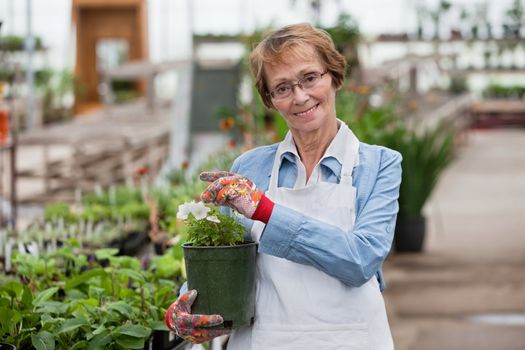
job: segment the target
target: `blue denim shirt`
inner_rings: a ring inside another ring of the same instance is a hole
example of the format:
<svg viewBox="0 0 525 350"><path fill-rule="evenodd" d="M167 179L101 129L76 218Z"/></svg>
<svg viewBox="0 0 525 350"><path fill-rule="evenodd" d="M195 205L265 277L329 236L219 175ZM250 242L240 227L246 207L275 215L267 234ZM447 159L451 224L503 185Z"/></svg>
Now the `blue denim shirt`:
<svg viewBox="0 0 525 350"><path fill-rule="evenodd" d="M362 285L376 274L382 291L385 286L381 270L382 264L389 252L392 244L398 207L398 198L401 179L401 155L397 152L384 147L359 143L359 163L353 170L353 185L356 189L356 220L352 232L346 232L337 227L306 216L299 212L276 203L259 243L259 252L290 260L302 264L313 266L348 285L357 287ZM245 153L236 159L230 171L247 176L261 190L267 191L278 144L268 146L259 147ZM297 165L291 153L284 153L279 172L278 187L293 188L297 177ZM325 181L340 183L341 164L332 156L322 160L320 167ZM244 219L244 225L251 229L253 220Z"/></svg>

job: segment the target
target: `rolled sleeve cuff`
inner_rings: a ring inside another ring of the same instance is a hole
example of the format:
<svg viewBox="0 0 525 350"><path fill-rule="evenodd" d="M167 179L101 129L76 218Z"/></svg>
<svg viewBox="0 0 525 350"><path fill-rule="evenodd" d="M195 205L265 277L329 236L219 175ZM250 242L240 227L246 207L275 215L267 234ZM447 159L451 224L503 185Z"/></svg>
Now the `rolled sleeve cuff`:
<svg viewBox="0 0 525 350"><path fill-rule="evenodd" d="M252 217L252 220L257 220L267 224L271 216L273 210L274 204L269 198L264 195L263 195Z"/></svg>
<svg viewBox="0 0 525 350"><path fill-rule="evenodd" d="M289 254L292 244L300 230L302 223L302 215L295 211L275 203L271 216L262 233L259 244L259 252L282 258L286 258Z"/></svg>

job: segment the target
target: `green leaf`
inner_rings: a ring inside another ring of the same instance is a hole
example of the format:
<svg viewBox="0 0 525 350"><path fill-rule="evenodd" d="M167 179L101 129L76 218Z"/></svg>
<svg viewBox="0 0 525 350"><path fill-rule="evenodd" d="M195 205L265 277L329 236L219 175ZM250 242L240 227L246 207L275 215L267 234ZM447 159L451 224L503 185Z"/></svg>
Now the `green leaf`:
<svg viewBox="0 0 525 350"><path fill-rule="evenodd" d="M11 304L10 299L9 299L5 297L1 297L3 298L0 298L0 307L5 308L9 308Z"/></svg>
<svg viewBox="0 0 525 350"><path fill-rule="evenodd" d="M129 319L132 317L132 307L127 303L123 301L118 301L111 303L107 304L108 311L109 310L113 310L118 312Z"/></svg>
<svg viewBox="0 0 525 350"><path fill-rule="evenodd" d="M119 268L124 268L131 269L136 271L141 269L141 265L139 260L135 257L125 256L114 256L116 257L111 257L110 260L111 266Z"/></svg>
<svg viewBox="0 0 525 350"><path fill-rule="evenodd" d="M4 307L0 308L0 324L1 328L5 333L9 333L13 330L16 325L16 319L21 319L20 313L16 310L11 309L11 307Z"/></svg>
<svg viewBox="0 0 525 350"><path fill-rule="evenodd" d="M62 322L62 319L58 319L53 317L52 315L45 313L41 315L40 321L41 321L43 325L48 323L51 324L59 322Z"/></svg>
<svg viewBox="0 0 525 350"><path fill-rule="evenodd" d="M44 302L51 298L58 290L58 288L56 287L51 287L53 288L49 288L37 294L37 295L33 301L33 305L36 306L37 306L43 302Z"/></svg>
<svg viewBox="0 0 525 350"><path fill-rule="evenodd" d="M74 288L79 285L95 277L104 276L107 274L103 269L93 269L88 271L87 271L76 277L66 282L66 284L65 289L68 290Z"/></svg>
<svg viewBox="0 0 525 350"><path fill-rule="evenodd" d="M94 335L98 335L103 333L107 331L107 327L106 329L105 324L101 324L92 332Z"/></svg>
<svg viewBox="0 0 525 350"><path fill-rule="evenodd" d="M149 323L151 329L157 331L169 331L169 330L164 321L151 321L150 324Z"/></svg>
<svg viewBox="0 0 525 350"><path fill-rule="evenodd" d="M63 315L67 312L69 307L69 303L65 302L53 301L47 301L45 302L41 302L36 308L37 312L40 313L46 313L59 314Z"/></svg>
<svg viewBox="0 0 525 350"><path fill-rule="evenodd" d="M121 269L117 271L117 273L123 275L136 281L137 281L142 284L146 282L145 281L144 276L140 273L136 271L129 269Z"/></svg>
<svg viewBox="0 0 525 350"><path fill-rule="evenodd" d="M11 281L13 282L9 282L2 286L2 290L6 292L12 298L16 298L21 294L23 287L22 283L21 283L17 281Z"/></svg>
<svg viewBox="0 0 525 350"><path fill-rule="evenodd" d="M65 321L57 332L58 334L68 332L76 329L85 325L89 325L88 321L84 319L80 318L73 318L75 319L70 319Z"/></svg>
<svg viewBox="0 0 525 350"><path fill-rule="evenodd" d="M67 299L85 299L88 297L87 294L77 289L70 289L72 290L68 290L66 294Z"/></svg>
<svg viewBox="0 0 525 350"><path fill-rule="evenodd" d="M33 347L37 350L51 350L55 349L55 340L54 336L50 333L46 331L42 331L37 334L31 336L31 339Z"/></svg>
<svg viewBox="0 0 525 350"><path fill-rule="evenodd" d="M90 299L85 299L80 305L82 306L91 317L98 318L101 310L98 305L99 305L98 300Z"/></svg>
<svg viewBox="0 0 525 350"><path fill-rule="evenodd" d="M140 338L129 336L120 336L115 339L117 343L127 349L142 349L144 348L145 340L144 338Z"/></svg>
<svg viewBox="0 0 525 350"><path fill-rule="evenodd" d="M148 337L151 333L151 329L138 325L124 325L115 329L114 333L117 335L125 335L138 338L143 338Z"/></svg>
<svg viewBox="0 0 525 350"><path fill-rule="evenodd" d="M82 350L87 348L88 342L85 340L80 340L82 341L78 341L69 349L71 350L75 350L82 349Z"/></svg>
<svg viewBox="0 0 525 350"><path fill-rule="evenodd" d="M113 248L107 248L105 249L100 249L94 252L97 259L101 260L105 259L109 259L110 257L118 255L119 249Z"/></svg>
<svg viewBox="0 0 525 350"><path fill-rule="evenodd" d="M34 304L32 304L33 300L33 296L30 288L26 285L23 290L22 295L22 303L24 307L29 308Z"/></svg>
<svg viewBox="0 0 525 350"><path fill-rule="evenodd" d="M90 298L94 299L98 299L102 296L104 295L105 289L91 285L90 284L88 294Z"/></svg>
<svg viewBox="0 0 525 350"><path fill-rule="evenodd" d="M168 277L174 276L180 273L181 265L181 261L177 259L171 255L165 254L166 255L158 256L154 257L152 264L152 268L154 268L156 273L159 277L166 278L170 278Z"/></svg>
<svg viewBox="0 0 525 350"><path fill-rule="evenodd" d="M91 339L88 346L88 350L104 349L105 345L106 345L112 341L112 334L111 336L109 329L108 331L107 329L102 332Z"/></svg>

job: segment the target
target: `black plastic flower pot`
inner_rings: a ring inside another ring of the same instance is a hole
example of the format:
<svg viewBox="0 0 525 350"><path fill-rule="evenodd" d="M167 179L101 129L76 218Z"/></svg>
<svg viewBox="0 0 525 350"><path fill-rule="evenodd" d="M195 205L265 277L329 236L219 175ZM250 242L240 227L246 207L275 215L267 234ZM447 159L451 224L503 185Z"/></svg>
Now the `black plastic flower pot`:
<svg viewBox="0 0 525 350"><path fill-rule="evenodd" d="M394 243L396 252L403 253L415 253L423 251L426 226L426 219L422 216L403 216L398 216L395 231L395 239Z"/></svg>
<svg viewBox="0 0 525 350"><path fill-rule="evenodd" d="M154 331L150 340L150 344L147 344L148 346L146 350L170 350L181 344L186 341L182 338L178 337L175 333L168 331L159 331Z"/></svg>
<svg viewBox="0 0 525 350"><path fill-rule="evenodd" d="M0 350L16 350L16 347L13 345L5 343L0 343Z"/></svg>
<svg viewBox="0 0 525 350"><path fill-rule="evenodd" d="M239 245L214 247L194 246L185 243L183 247L188 284L188 289L197 289L198 295L192 307L192 313L209 315L218 314L223 317L224 323L214 328L224 328L233 329L253 323L255 310L255 276L257 243L253 242L246 242Z"/></svg>

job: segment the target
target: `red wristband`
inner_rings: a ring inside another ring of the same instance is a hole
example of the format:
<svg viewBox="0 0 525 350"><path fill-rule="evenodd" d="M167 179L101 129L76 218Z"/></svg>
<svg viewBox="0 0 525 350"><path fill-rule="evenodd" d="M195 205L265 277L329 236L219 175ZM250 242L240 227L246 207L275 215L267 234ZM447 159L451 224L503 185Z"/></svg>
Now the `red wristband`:
<svg viewBox="0 0 525 350"><path fill-rule="evenodd" d="M257 220L267 224L269 220L272 213L274 207L274 203L269 198L264 195L263 195L260 200L258 205L252 217L253 220Z"/></svg>

